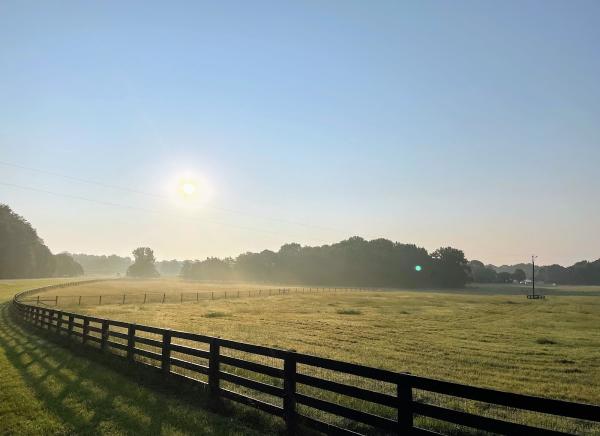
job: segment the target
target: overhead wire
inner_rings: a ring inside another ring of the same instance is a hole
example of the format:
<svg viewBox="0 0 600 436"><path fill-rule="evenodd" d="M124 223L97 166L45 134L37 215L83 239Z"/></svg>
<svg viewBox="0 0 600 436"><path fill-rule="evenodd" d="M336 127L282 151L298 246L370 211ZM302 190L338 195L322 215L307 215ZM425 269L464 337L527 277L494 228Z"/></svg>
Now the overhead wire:
<svg viewBox="0 0 600 436"><path fill-rule="evenodd" d="M126 187L67 175L55 172L4 161L0 161L0 165L2 165L48 175L78 182L99 186L104 188L116 190L144 196L157 198L166 200L170 200L169 196ZM339 231L339 229L330 227L284 219L277 217L270 217L239 210L219 207L204 204L203 208L211 209L227 213L242 215L265 220L284 223L311 228L333 231Z"/></svg>

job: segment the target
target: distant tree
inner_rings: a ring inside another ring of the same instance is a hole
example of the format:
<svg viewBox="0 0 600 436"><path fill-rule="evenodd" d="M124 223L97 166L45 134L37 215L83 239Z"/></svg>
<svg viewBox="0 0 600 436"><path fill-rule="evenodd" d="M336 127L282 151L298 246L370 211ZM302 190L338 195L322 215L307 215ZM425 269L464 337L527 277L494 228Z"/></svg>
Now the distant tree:
<svg viewBox="0 0 600 436"><path fill-rule="evenodd" d="M58 277L69 277L80 276L84 274L84 271L81 265L74 260L68 253L61 253L54 256L55 262L55 268L54 275Z"/></svg>
<svg viewBox="0 0 600 436"><path fill-rule="evenodd" d="M433 260L434 272L434 278L438 285L444 287L464 287L468 280L470 272L470 268L462 250L449 247L443 247L433 252L431 256Z"/></svg>
<svg viewBox="0 0 600 436"><path fill-rule="evenodd" d="M137 277L141 278L144 277L149 278L154 277L158 277L159 275L155 265L156 261L154 255L153 250L148 247L139 247L132 251L134 258L134 262L127 270L127 276L132 277Z"/></svg>
<svg viewBox="0 0 600 436"><path fill-rule="evenodd" d="M498 275L494 269L486 267L482 262L475 260L469 261L469 265L471 272L471 277L473 282L478 283L493 283L498 282Z"/></svg>
<svg viewBox="0 0 600 436"><path fill-rule="evenodd" d="M519 268L517 268L512 275L512 278L517 281L520 282L525 280L526 278L526 272Z"/></svg>
<svg viewBox="0 0 600 436"><path fill-rule="evenodd" d="M83 267L85 274L94 275L108 275L125 274L132 261L130 257L122 257L114 255L99 255L77 254L71 254L72 258Z"/></svg>
<svg viewBox="0 0 600 436"><path fill-rule="evenodd" d="M167 260L161 261L156 263L157 271L163 276L176 276L180 275L184 262L176 260Z"/></svg>
<svg viewBox="0 0 600 436"><path fill-rule="evenodd" d="M500 283L511 283L512 281L512 276L510 273L506 272L501 272L497 274L497 281Z"/></svg>

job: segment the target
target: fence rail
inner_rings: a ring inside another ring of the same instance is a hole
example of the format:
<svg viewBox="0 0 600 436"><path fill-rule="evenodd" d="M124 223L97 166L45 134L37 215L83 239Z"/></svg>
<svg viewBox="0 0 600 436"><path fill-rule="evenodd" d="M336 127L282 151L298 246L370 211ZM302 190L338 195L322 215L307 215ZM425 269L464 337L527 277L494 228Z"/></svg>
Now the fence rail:
<svg viewBox="0 0 600 436"><path fill-rule="evenodd" d="M168 304L200 302L210 300L250 297L263 297L283 295L314 293L318 294L327 293L335 293L367 290L364 288L332 287L285 287L281 288L247 289L242 290L236 289L211 291L181 292L155 292L115 293L96 295L84 295L80 294L68 295L39 295L29 298L22 298L18 301L25 303L34 303L38 305L52 306L57 307L60 303L67 306L76 305L80 306L84 305L133 304ZM95 282L94 281L76 282L78 284ZM59 284L52 287L60 287Z"/></svg>
<svg viewBox="0 0 600 436"><path fill-rule="evenodd" d="M549 399L482 388L437 380L278 349L203 335L107 319L26 304L20 300L31 293L48 289L44 288L17 294L13 300L14 312L23 320L52 333L124 358L130 361L152 366L168 377L175 377L206 386L212 399L217 401L223 398L242 403L282 418L290 435L296 433L300 424L330 434L354 435L373 432L395 434L438 434L433 431L416 427L413 418L421 416L478 430L504 434L568 434L556 430L546 429L431 404L415 398L415 392L421 391L528 411L581 420L591 425L600 422L600 406ZM352 376L370 380L388 386L388 390L380 391L351 384ZM320 418L310 410L337 418L331 423ZM345 380L332 380L325 372L335 372ZM340 422L354 424L342 426ZM376 413L386 409L388 413Z"/></svg>

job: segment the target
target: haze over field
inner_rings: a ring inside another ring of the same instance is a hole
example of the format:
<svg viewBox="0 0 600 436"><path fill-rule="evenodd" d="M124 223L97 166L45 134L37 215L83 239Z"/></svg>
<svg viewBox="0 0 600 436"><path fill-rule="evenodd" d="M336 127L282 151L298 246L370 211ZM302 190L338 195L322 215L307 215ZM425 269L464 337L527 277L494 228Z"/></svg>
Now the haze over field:
<svg viewBox="0 0 600 436"><path fill-rule="evenodd" d="M40 2L34 7L20 1L4 1L0 6L0 200L30 220L53 252L130 255L132 247L151 246L159 259L194 259L278 248L289 241L307 245L331 244L354 235L418 244L430 251L449 245L463 250L467 258L500 265L524 262L532 252L540 255L540 263L568 265L600 256L598 165L600 161L600 5L597 1L462 3L380 1L375 5L359 1L321 3L229 2L216 4L116 3Z"/></svg>

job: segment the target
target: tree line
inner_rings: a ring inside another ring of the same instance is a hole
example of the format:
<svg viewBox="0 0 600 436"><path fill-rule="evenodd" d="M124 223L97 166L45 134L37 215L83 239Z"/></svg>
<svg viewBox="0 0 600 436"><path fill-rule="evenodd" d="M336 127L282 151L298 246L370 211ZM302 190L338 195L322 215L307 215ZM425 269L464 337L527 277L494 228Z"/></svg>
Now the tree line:
<svg viewBox="0 0 600 436"><path fill-rule="evenodd" d="M140 247L133 252L135 261L128 257L61 253L53 255L31 224L4 204L0 204L0 278L27 278L91 274L104 275L125 274L138 277L179 276L194 280L238 280L332 286L428 287L463 287L467 282L486 283L505 283L530 277L531 264L495 267L476 260L466 261L463 251L450 247L444 247L429 253L425 249L412 244L404 244L384 239L366 240L357 236L334 244L311 247L293 243L283 245L278 251L264 250L258 253L247 252L236 257L222 259L211 257L204 260L184 261L173 260L157 262L151 249L147 247ZM536 266L536 280L559 284L600 285L600 259L592 262L582 261L568 267L558 265Z"/></svg>
<svg viewBox="0 0 600 436"><path fill-rule="evenodd" d="M285 244L278 251L264 250L258 253L247 252L236 257L221 259L212 257L202 261L185 261L180 274L183 278L197 280L242 280L313 285L336 286L425 287L439 286L444 287L462 287L467 283L469 276L469 269L467 261L462 251L451 247L443 247L429 254L425 249L412 244L404 244L384 239L367 240L357 236L330 245L314 246L302 246L296 243Z"/></svg>
<svg viewBox="0 0 600 436"><path fill-rule="evenodd" d="M30 223L21 216L12 211L9 206L0 203L0 279L13 278L60 277L83 275L84 270L68 253L52 254Z"/></svg>
<svg viewBox="0 0 600 436"><path fill-rule="evenodd" d="M485 266L481 261L475 260L469 261L470 273L470 281L477 283L511 283L514 281L520 282L526 279L527 275L524 269L520 268L514 268L513 272L503 271L498 272L493 266Z"/></svg>

